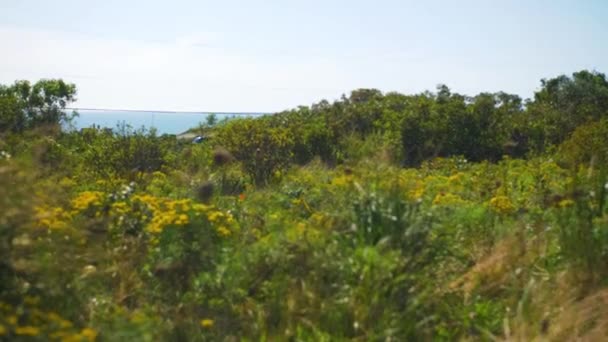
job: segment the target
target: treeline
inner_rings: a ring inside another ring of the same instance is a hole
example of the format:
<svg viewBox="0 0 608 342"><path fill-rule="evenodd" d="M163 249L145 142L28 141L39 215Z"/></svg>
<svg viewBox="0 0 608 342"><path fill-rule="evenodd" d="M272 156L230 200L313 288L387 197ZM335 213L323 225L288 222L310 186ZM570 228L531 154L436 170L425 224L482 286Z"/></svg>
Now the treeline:
<svg viewBox="0 0 608 342"><path fill-rule="evenodd" d="M584 71L541 81L541 86L532 99L524 100L517 95L502 92L494 93L481 93L472 97L453 92L445 85L438 86L436 91L410 95L391 92L385 94L375 89L358 89L332 103L325 100L318 103L259 118L236 119L202 127L202 131L210 137L208 144L225 148L231 152L254 183L266 183L276 172L281 172L293 164L303 165L317 157L331 166L366 157L381 156L402 167L415 167L424 161L437 157L461 156L471 161L498 161L504 156L518 158L555 150L579 127L589 132L602 131L600 119L608 117L608 82L604 73ZM75 100L76 87L61 80L42 80L32 85L26 81L19 81L10 86L0 86L0 133L8 141L10 136L41 127L58 126L69 121L71 117L65 110L66 105ZM78 139L84 139L90 147L98 140L105 151L87 152L101 171L107 173L109 167L120 173L136 170L156 171L163 165L162 152L155 145L156 134L143 131L135 132L122 129L108 132L85 130ZM98 165L101 159L99 153L105 153L111 160L123 144L134 151L128 152L138 157L129 163L126 157L115 156L124 162L111 162L119 166ZM601 137L580 132L576 136L587 139L567 146L585 145ZM160 144L170 149L170 139L166 137ZM133 141L123 138L130 135L137 136ZM110 143L112 136L123 137Z"/></svg>
<svg viewBox="0 0 608 342"><path fill-rule="evenodd" d="M317 156L331 164L343 162L359 152L367 139L375 139L374 148L383 148L394 162L406 167L414 167L426 160L436 157L463 156L471 161L497 161L506 155L518 158L551 150L566 140L577 127L608 117L608 81L603 73L581 71L573 74L541 81L541 87L530 100L523 100L519 96L503 92L493 93L481 93L472 97L452 92L446 85L439 86L436 92L426 92L415 95L405 95L393 92L384 94L377 89L359 89L333 103L324 100L309 107L304 106L259 119L234 120L218 128L216 142L232 151L255 179L261 180L290 162L304 164Z"/></svg>

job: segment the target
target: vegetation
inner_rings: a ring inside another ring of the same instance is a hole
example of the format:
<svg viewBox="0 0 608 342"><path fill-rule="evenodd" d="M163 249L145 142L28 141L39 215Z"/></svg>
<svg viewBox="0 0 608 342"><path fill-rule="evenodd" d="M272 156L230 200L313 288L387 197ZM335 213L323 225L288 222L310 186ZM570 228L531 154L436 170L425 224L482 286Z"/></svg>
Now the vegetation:
<svg viewBox="0 0 608 342"><path fill-rule="evenodd" d="M361 88L333 103L325 101L257 119L211 120L199 128L208 138L197 145L151 131L123 126L111 131L92 127L75 132L60 129L68 118L63 110L75 97L75 86L58 80L43 80L32 86L26 81L0 87L0 340L129 341L186 340L415 340L598 340L608 334L608 206L608 83L602 73L584 71L543 81L532 101L502 92L465 96L440 85L436 92L408 95Z"/></svg>

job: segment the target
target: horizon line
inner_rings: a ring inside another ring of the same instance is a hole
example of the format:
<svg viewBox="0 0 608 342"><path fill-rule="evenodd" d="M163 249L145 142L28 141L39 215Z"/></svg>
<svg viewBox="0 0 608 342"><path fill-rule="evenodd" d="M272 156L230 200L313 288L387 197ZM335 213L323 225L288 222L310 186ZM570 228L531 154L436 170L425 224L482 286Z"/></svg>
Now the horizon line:
<svg viewBox="0 0 608 342"><path fill-rule="evenodd" d="M198 114L202 115L204 114L209 115L211 114L222 115L268 115L276 113L274 112L249 112L237 111L233 112L227 111L187 111L165 110L156 110L134 109L123 109L101 108L88 108L70 107L66 107L65 110L84 111L97 111L104 112L102 111L111 112L113 111L126 112L157 113L162 114L177 114L181 113L188 114Z"/></svg>

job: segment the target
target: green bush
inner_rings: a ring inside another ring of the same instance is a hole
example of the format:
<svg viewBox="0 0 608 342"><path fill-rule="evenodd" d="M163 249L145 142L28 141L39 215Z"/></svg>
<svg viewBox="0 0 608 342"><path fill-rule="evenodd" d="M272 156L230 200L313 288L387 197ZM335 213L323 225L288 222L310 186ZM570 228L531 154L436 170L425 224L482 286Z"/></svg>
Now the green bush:
<svg viewBox="0 0 608 342"><path fill-rule="evenodd" d="M233 154L237 161L241 163L245 171L254 182L259 185L266 184L276 172L281 172L287 169L292 160L293 154L294 139L287 128L272 125L269 117L259 119L248 119L232 120L219 127L213 141L217 145L225 148Z"/></svg>

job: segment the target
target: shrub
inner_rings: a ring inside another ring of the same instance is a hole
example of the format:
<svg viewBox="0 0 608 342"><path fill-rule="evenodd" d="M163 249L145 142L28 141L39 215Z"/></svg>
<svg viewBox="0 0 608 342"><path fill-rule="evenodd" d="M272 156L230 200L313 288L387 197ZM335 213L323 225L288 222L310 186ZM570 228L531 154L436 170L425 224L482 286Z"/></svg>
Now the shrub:
<svg viewBox="0 0 608 342"><path fill-rule="evenodd" d="M217 134L214 140L216 144L225 148L233 154L236 159L241 163L245 171L256 184L266 184L275 173L283 171L289 166L293 156L293 137L286 128L273 126L268 118L250 119L233 120L218 128Z"/></svg>

